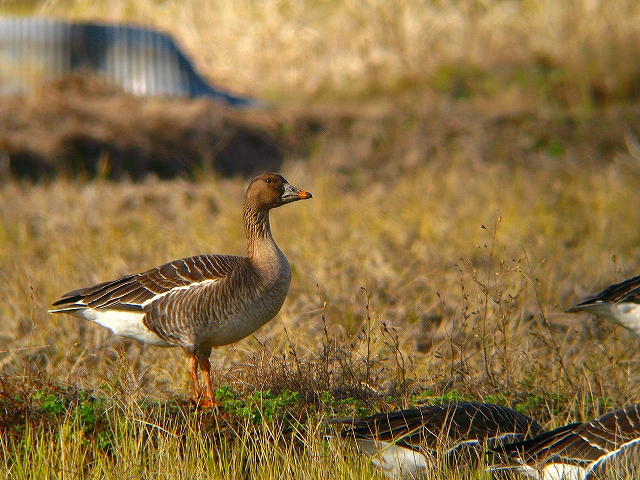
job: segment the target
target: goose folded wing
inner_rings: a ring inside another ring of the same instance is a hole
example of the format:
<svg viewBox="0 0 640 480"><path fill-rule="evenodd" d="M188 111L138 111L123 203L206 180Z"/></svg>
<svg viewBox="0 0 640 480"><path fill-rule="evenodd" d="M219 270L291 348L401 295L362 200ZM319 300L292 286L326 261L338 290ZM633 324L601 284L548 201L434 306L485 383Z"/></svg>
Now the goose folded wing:
<svg viewBox="0 0 640 480"><path fill-rule="evenodd" d="M624 302L640 302L640 275L639 275L618 283L609 286L599 293L587 298L568 310L570 312L580 310L580 307L592 305L605 302L617 303Z"/></svg>
<svg viewBox="0 0 640 480"><path fill-rule="evenodd" d="M243 257L223 255L199 255L170 262L142 273L128 275L117 279L67 293L59 300L53 304L53 311L72 311L86 308L141 311L146 303L159 296L164 295L176 289L181 289L207 281L218 280L224 277L242 263Z"/></svg>

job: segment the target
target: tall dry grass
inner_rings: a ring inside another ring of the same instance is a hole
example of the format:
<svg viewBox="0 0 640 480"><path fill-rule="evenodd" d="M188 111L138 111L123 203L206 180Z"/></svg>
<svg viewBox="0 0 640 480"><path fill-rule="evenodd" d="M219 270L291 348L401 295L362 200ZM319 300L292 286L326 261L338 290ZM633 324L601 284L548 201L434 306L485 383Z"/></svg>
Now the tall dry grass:
<svg viewBox="0 0 640 480"><path fill-rule="evenodd" d="M609 396L616 405L638 397L638 381L634 373L636 340L629 334L587 317L563 315L562 309L608 283L634 274L639 252L632 197L637 177L621 164L568 170L562 164L542 169L491 164L475 165L454 157L449 164L434 162L392 181L357 181L323 171L321 157L316 164L290 163L283 173L295 184L314 192L314 201L273 211L273 232L294 268L291 292L279 317L241 343L214 351L213 362L220 367L222 380L241 382L251 377L252 354L257 350L280 356L293 346L301 359L319 356L319 347L329 340L352 346L355 355L379 359L374 388L380 393L409 394L439 385L460 388L480 396L494 393L557 392L587 403L592 396ZM245 181L212 179L200 182L86 183L65 180L30 186L10 181L1 184L2 238L1 269L5 296L1 305L3 348L0 360L4 374L21 375L29 368L83 387L99 387L123 355L131 363L132 379L143 396L166 398L184 390L187 382L186 362L178 350L154 348L120 340L104 329L76 319L46 314L47 306L65 291L147 268L175 258L204 252L243 253L244 244L240 210ZM259 377L255 389L274 387Z"/></svg>

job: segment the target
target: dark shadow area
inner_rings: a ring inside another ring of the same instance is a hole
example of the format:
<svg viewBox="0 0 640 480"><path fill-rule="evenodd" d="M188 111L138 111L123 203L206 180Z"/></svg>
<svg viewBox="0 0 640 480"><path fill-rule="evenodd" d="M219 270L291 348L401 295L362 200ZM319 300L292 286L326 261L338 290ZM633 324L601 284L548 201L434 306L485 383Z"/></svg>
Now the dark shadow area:
<svg viewBox="0 0 640 480"><path fill-rule="evenodd" d="M238 110L211 99L160 99L134 97L104 85L100 78L76 75L50 85L36 95L5 97L0 104L0 154L7 164L2 170L15 177L38 181L64 175L69 177L118 179L126 177L139 180L150 174L166 179L178 177L193 178L208 172L229 176L252 176L260 172L279 170L284 158L284 144L277 141L278 125L269 112L252 109Z"/></svg>
<svg viewBox="0 0 640 480"><path fill-rule="evenodd" d="M279 171L286 156L304 159L319 151L324 152L323 167L344 173L367 173L375 177L396 178L432 161L449 161L461 152L475 163L498 162L515 167L542 168L550 163L567 162L577 168L588 163L604 164L637 154L635 146L640 136L640 104L625 104L579 113L514 105L507 110L453 102L426 94L417 98L383 99L355 104L324 104L238 109L208 99L182 100L140 98L122 93L95 77L75 75L47 86L32 96L4 98L0 105L0 174L37 181L62 175L71 177L139 180L150 174L165 179L180 177L195 179L208 174L249 177L265 171Z"/></svg>

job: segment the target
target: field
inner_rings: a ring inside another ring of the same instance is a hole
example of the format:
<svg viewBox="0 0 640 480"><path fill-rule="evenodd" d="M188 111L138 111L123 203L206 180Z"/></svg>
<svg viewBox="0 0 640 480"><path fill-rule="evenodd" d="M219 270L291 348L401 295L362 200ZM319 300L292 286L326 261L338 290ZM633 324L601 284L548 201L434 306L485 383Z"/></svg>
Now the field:
<svg viewBox="0 0 640 480"><path fill-rule="evenodd" d="M370 478L381 475L346 446L325 443L323 419L460 399L480 400L514 407L549 427L590 418L640 399L638 337L591 316L562 313L564 309L609 284L640 273L640 212L636 205L640 167L638 83L640 68L629 61L640 44L639 11L633 2L477 2L398 2L398 17L388 17L384 2L136 2L32 2L26 7L6 1L0 10L81 18L144 21L172 31L211 79L276 103L265 125L285 152L280 171L292 184L313 193L313 199L276 209L271 216L275 238L293 266L292 286L282 311L272 322L237 344L214 351L221 415L189 403L187 362L180 350L150 347L115 337L103 328L74 318L46 314L50 304L65 292L196 253L244 253L241 205L248 178L223 176L203 168L186 177L112 181L102 175L60 176L38 182L2 175L0 192L0 468L8 478ZM450 473L434 472L432 478L450 478Z"/></svg>

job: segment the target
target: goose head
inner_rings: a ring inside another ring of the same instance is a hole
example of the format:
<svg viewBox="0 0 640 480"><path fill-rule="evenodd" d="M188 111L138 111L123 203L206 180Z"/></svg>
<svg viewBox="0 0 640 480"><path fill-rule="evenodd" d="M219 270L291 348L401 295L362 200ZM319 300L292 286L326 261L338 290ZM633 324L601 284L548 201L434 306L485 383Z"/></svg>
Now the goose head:
<svg viewBox="0 0 640 480"><path fill-rule="evenodd" d="M289 184L285 178L278 174L274 173L265 173L254 178L248 187L245 199L245 206L260 210L266 210L299 200L312 198L311 193L299 189Z"/></svg>

